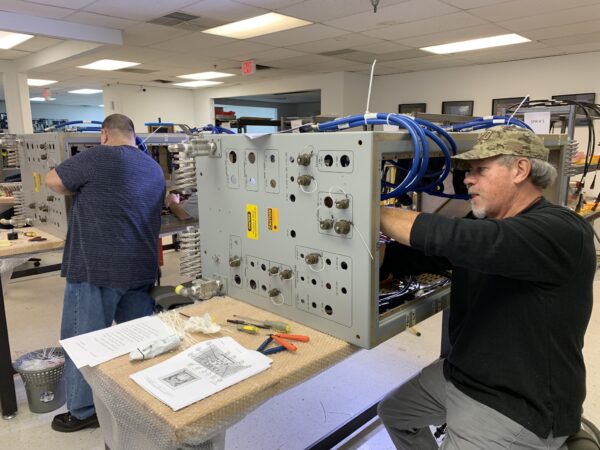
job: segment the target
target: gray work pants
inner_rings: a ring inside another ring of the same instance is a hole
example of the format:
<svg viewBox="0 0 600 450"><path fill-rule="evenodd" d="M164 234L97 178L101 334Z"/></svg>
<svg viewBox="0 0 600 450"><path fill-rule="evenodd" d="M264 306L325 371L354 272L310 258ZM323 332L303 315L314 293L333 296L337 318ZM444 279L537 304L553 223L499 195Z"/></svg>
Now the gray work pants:
<svg viewBox="0 0 600 450"><path fill-rule="evenodd" d="M387 395L379 404L378 413L397 449L423 450L438 449L437 444L428 426L447 424L445 440L440 448L446 450L493 450L500 449L523 450L548 450L567 449L562 446L567 437L556 437L541 438L517 423L493 409L474 400L460 391L451 383L446 381L443 375L443 361L441 358L423 369L420 374Z"/></svg>

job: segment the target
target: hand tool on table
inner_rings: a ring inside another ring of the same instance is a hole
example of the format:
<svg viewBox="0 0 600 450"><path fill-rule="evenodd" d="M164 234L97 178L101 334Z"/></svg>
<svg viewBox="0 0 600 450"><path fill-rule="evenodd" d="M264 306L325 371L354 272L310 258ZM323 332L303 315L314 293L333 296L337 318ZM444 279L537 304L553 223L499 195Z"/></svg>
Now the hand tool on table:
<svg viewBox="0 0 600 450"><path fill-rule="evenodd" d="M259 320L254 319L238 315L234 315L234 317L251 322L255 324L262 324L264 327L273 329L273 330L285 333L289 333L291 329L289 324L281 321Z"/></svg>
<svg viewBox="0 0 600 450"><path fill-rule="evenodd" d="M310 337L305 335L279 334L270 334L267 338L256 350L266 355L280 352L286 350L293 352L297 351L297 347L293 344L287 341L290 340L300 342L309 342ZM280 345L279 346L266 349L267 347L273 340Z"/></svg>
<svg viewBox="0 0 600 450"><path fill-rule="evenodd" d="M259 327L257 328L269 329L270 327L263 325L255 323L248 322L244 320L241 320L227 319L228 324L229 323L241 325L249 325Z"/></svg>

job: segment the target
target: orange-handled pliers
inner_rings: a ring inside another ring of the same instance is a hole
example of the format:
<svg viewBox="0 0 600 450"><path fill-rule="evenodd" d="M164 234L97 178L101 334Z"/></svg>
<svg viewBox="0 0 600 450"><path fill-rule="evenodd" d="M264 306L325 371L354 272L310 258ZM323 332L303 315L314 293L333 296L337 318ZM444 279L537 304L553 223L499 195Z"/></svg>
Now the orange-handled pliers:
<svg viewBox="0 0 600 450"><path fill-rule="evenodd" d="M258 351L264 354L271 354L280 352L284 350L292 351L293 352L297 351L297 347L293 344L287 341L289 340L301 342L309 342L310 338L309 336L301 335L283 334L273 334L268 337L261 345L257 350ZM266 347L270 344L271 341L275 341L280 346L267 349Z"/></svg>

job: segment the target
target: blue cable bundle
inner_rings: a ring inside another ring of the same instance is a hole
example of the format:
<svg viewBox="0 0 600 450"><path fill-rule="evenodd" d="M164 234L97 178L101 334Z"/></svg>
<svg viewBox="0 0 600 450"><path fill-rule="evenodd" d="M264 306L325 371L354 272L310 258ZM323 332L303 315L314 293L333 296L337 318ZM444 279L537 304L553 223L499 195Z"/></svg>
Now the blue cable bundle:
<svg viewBox="0 0 600 450"><path fill-rule="evenodd" d="M101 126L103 122L92 120L76 120L72 121L64 122L59 124L53 125L43 130L46 132L72 125L87 125L92 124ZM100 128L89 127L85 127L84 131L99 131ZM77 131L82 131L81 129Z"/></svg>
<svg viewBox="0 0 600 450"><path fill-rule="evenodd" d="M381 194L381 200L400 197L410 192L419 192L441 197L450 198L467 199L468 195L452 194L443 193L443 183L450 172L451 166L451 156L456 155L457 151L456 143L447 131L473 131L499 125L513 125L532 130L529 126L520 120L506 116L499 116L481 117L469 122L444 128L424 120L405 115L393 113L367 113L363 115L355 115L341 118L331 121L313 125L313 131L336 131L366 125L396 125L408 131L413 144L414 154L411 166L407 169L400 162L389 160L384 162L407 174L398 184L382 180L382 186L392 190ZM443 164L441 168L433 169L429 166L440 166L439 158L429 159L429 145L427 138L431 139L441 151L443 156Z"/></svg>
<svg viewBox="0 0 600 450"><path fill-rule="evenodd" d="M489 128L493 126L504 125L513 125L533 131L527 124L513 117L505 116L488 116L486 117L480 117L468 122L445 127L446 131L473 131L481 129Z"/></svg>

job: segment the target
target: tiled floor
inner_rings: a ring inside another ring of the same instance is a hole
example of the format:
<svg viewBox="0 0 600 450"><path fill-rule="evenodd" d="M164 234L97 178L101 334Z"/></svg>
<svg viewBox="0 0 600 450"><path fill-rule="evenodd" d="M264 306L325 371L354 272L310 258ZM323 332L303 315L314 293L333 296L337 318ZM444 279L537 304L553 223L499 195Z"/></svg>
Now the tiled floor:
<svg viewBox="0 0 600 450"><path fill-rule="evenodd" d="M421 368L436 358L439 352L441 315L437 315L419 325L420 337L406 331L370 351L361 351L332 368L265 403L227 431L226 450L293 450L305 448L379 399L388 391L412 376ZM56 273L27 279L13 280L6 289L5 296L11 346L14 357L35 349L56 344L58 337L64 282ZM32 414L28 409L25 392L20 378L16 377L19 412L14 419L0 422L0 449L34 449L55 450L86 449L103 450L104 446L101 430L97 429L68 434L54 432L49 428L52 417L66 408L47 414ZM596 424L600 424L600 360L595 343L600 342L600 309L596 307L587 333L585 353L588 372L588 397L584 406L586 416ZM391 441L378 421L374 422L348 442L341 445L341 449L381 450L394 449ZM178 275L178 254L169 251L165 256L166 265L163 271L163 284L176 284L182 280ZM595 297L600 299L600 280L595 285ZM53 257L45 256L45 262Z"/></svg>

